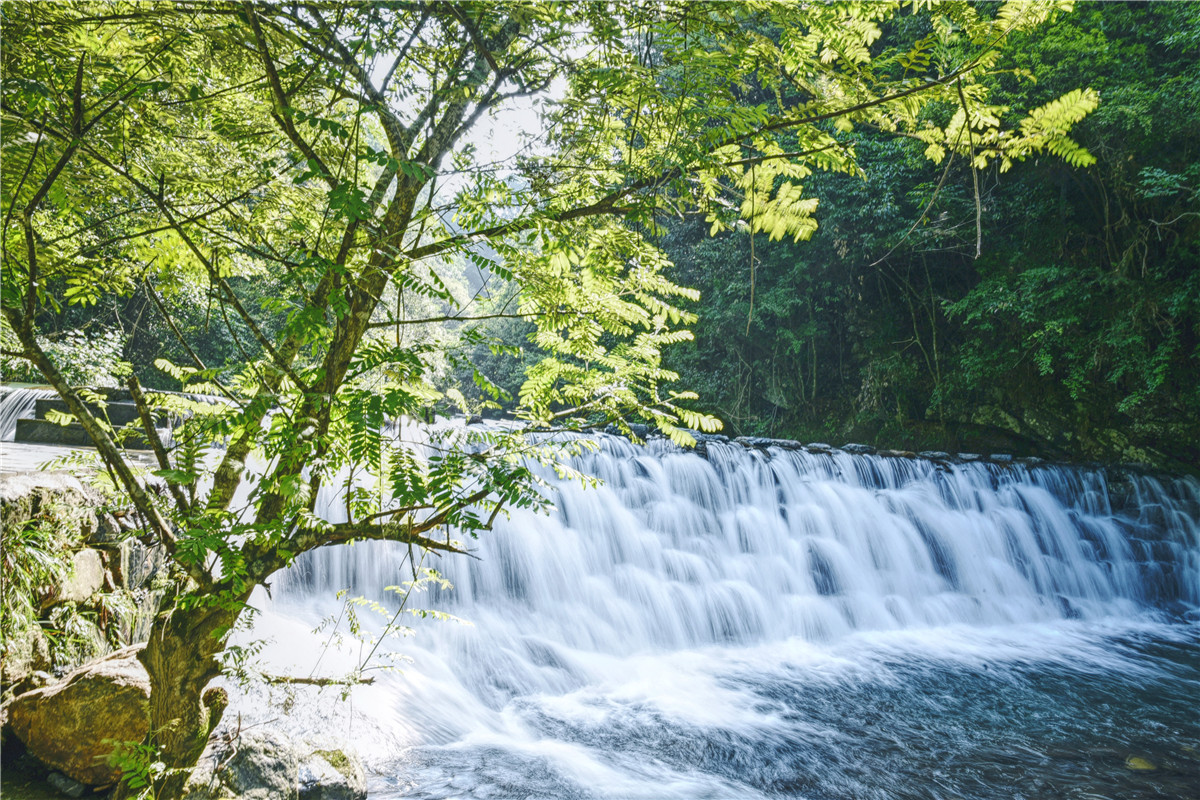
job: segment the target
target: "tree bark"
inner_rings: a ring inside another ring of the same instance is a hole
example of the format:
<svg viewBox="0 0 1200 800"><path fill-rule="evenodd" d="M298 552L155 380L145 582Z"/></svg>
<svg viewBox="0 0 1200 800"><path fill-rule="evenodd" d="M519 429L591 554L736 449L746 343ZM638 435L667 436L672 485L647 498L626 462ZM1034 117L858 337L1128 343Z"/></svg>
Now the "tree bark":
<svg viewBox="0 0 1200 800"><path fill-rule="evenodd" d="M154 797L158 800L176 800L183 797L185 786L213 731L219 723L228 701L223 689L207 689L207 684L221 673L216 657L224 648L226 636L242 610L242 597L239 601L183 608L171 603L156 618L150 639L139 656L150 677L150 732L146 741L156 752L155 758L166 767L153 781ZM122 784L114 795L114 800L135 797L139 792Z"/></svg>

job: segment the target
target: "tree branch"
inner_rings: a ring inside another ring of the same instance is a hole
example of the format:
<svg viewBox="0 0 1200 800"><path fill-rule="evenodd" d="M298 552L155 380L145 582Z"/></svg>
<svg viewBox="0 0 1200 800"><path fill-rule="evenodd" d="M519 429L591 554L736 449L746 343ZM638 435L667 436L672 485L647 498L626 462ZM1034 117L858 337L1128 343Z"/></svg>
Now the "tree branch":
<svg viewBox="0 0 1200 800"><path fill-rule="evenodd" d="M134 403L137 409L144 433L162 470L171 470L171 465L167 452L159 435L151 412L136 375L130 375L127 380L127 385ZM190 504L177 483L167 480L167 486L180 512L186 515L190 510Z"/></svg>
<svg viewBox="0 0 1200 800"><path fill-rule="evenodd" d="M253 31L258 51L270 86L274 110L273 117L288 137L320 173L321 178L332 188L336 188L340 182L316 152L310 143L301 136L295 125L290 107L273 60L256 11L253 4L248 4L247 9L247 18Z"/></svg>

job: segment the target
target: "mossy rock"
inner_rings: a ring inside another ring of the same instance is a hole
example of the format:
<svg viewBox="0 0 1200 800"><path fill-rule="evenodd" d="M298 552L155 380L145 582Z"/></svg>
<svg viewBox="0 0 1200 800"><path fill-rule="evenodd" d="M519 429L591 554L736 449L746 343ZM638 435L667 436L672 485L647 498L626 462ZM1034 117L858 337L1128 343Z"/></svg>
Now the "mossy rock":
<svg viewBox="0 0 1200 800"><path fill-rule="evenodd" d="M1156 765L1143 757L1135 756L1130 756L1125 761L1125 767L1131 771L1140 772L1148 772L1157 770Z"/></svg>
<svg viewBox="0 0 1200 800"><path fill-rule="evenodd" d="M336 750L315 750L302 763L299 774L299 800L364 800L366 796L366 779L363 764L357 756Z"/></svg>

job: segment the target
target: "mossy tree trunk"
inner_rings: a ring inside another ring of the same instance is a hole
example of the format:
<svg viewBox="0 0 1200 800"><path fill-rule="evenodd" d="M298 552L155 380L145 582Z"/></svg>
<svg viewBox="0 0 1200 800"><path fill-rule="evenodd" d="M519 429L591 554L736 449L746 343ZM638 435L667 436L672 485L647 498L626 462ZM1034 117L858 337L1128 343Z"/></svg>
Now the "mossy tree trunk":
<svg viewBox="0 0 1200 800"><path fill-rule="evenodd" d="M182 607L175 603L158 614L151 637L139 656L150 677L150 731L147 742L155 751L155 759L165 767L153 780L153 796L159 800L182 797L189 776L222 716L228 701L224 689L209 689L208 684L222 671L217 656L223 650L228 632L236 621L242 606L230 603L217 606ZM116 800L137 796L139 791L122 784L115 794Z"/></svg>

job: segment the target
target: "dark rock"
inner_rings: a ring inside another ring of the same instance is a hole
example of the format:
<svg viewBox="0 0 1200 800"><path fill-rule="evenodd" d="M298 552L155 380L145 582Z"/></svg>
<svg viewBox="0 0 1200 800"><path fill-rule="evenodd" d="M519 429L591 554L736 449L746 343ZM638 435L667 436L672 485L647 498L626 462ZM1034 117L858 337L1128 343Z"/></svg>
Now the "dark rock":
<svg viewBox="0 0 1200 800"><path fill-rule="evenodd" d="M1013 462L1013 456L1010 454L991 454L989 457L991 461L1001 463Z"/></svg>
<svg viewBox="0 0 1200 800"><path fill-rule="evenodd" d="M876 448L863 444L849 443L851 444L845 444L841 449L848 453L856 455L871 455L876 453Z"/></svg>
<svg viewBox="0 0 1200 800"><path fill-rule="evenodd" d="M964 462L972 462L981 460L983 456L973 453L958 453L957 458Z"/></svg>
<svg viewBox="0 0 1200 800"><path fill-rule="evenodd" d="M733 441L744 446L760 449L767 449L773 447L777 447L783 449L799 449L804 446L799 441L784 439L775 439L763 437L738 437Z"/></svg>
<svg viewBox="0 0 1200 800"><path fill-rule="evenodd" d="M134 590L147 586L165 567L165 556L160 548L147 546L135 538L127 538L121 542L117 551L110 556L109 565L117 585L125 589Z"/></svg>
<svg viewBox="0 0 1200 800"><path fill-rule="evenodd" d="M46 778L46 782L58 791L67 796L73 798L78 798L82 797L87 788L84 784L79 782L60 772L50 772Z"/></svg>
<svg viewBox="0 0 1200 800"><path fill-rule="evenodd" d="M17 696L9 706L9 723L14 733L40 761L78 781L91 785L109 785L117 780L120 773L106 762L116 742L143 741L149 729L149 679L137 656L140 645L123 649L75 670L59 683Z"/></svg>
<svg viewBox="0 0 1200 800"><path fill-rule="evenodd" d="M950 454L942 451L921 451L918 455L922 458L937 461L947 461L951 460Z"/></svg>
<svg viewBox="0 0 1200 800"><path fill-rule="evenodd" d="M774 447L782 449L801 449L804 445L796 440L784 439L776 439L764 437L737 437L733 441L745 447L755 448L764 450Z"/></svg>
<svg viewBox="0 0 1200 800"><path fill-rule="evenodd" d="M805 450L811 453L826 454L832 453L834 449L832 446L825 443L809 443L803 446Z"/></svg>
<svg viewBox="0 0 1200 800"><path fill-rule="evenodd" d="M114 544L124 541L127 537L118 520L112 513L104 512L98 515L96 532L89 539L89 543L96 545Z"/></svg>
<svg viewBox="0 0 1200 800"><path fill-rule="evenodd" d="M654 431L649 425L638 423L629 423L628 426L634 437L644 440L651 435ZM615 424L610 424L604 428L604 432L611 435L629 438L628 434Z"/></svg>

